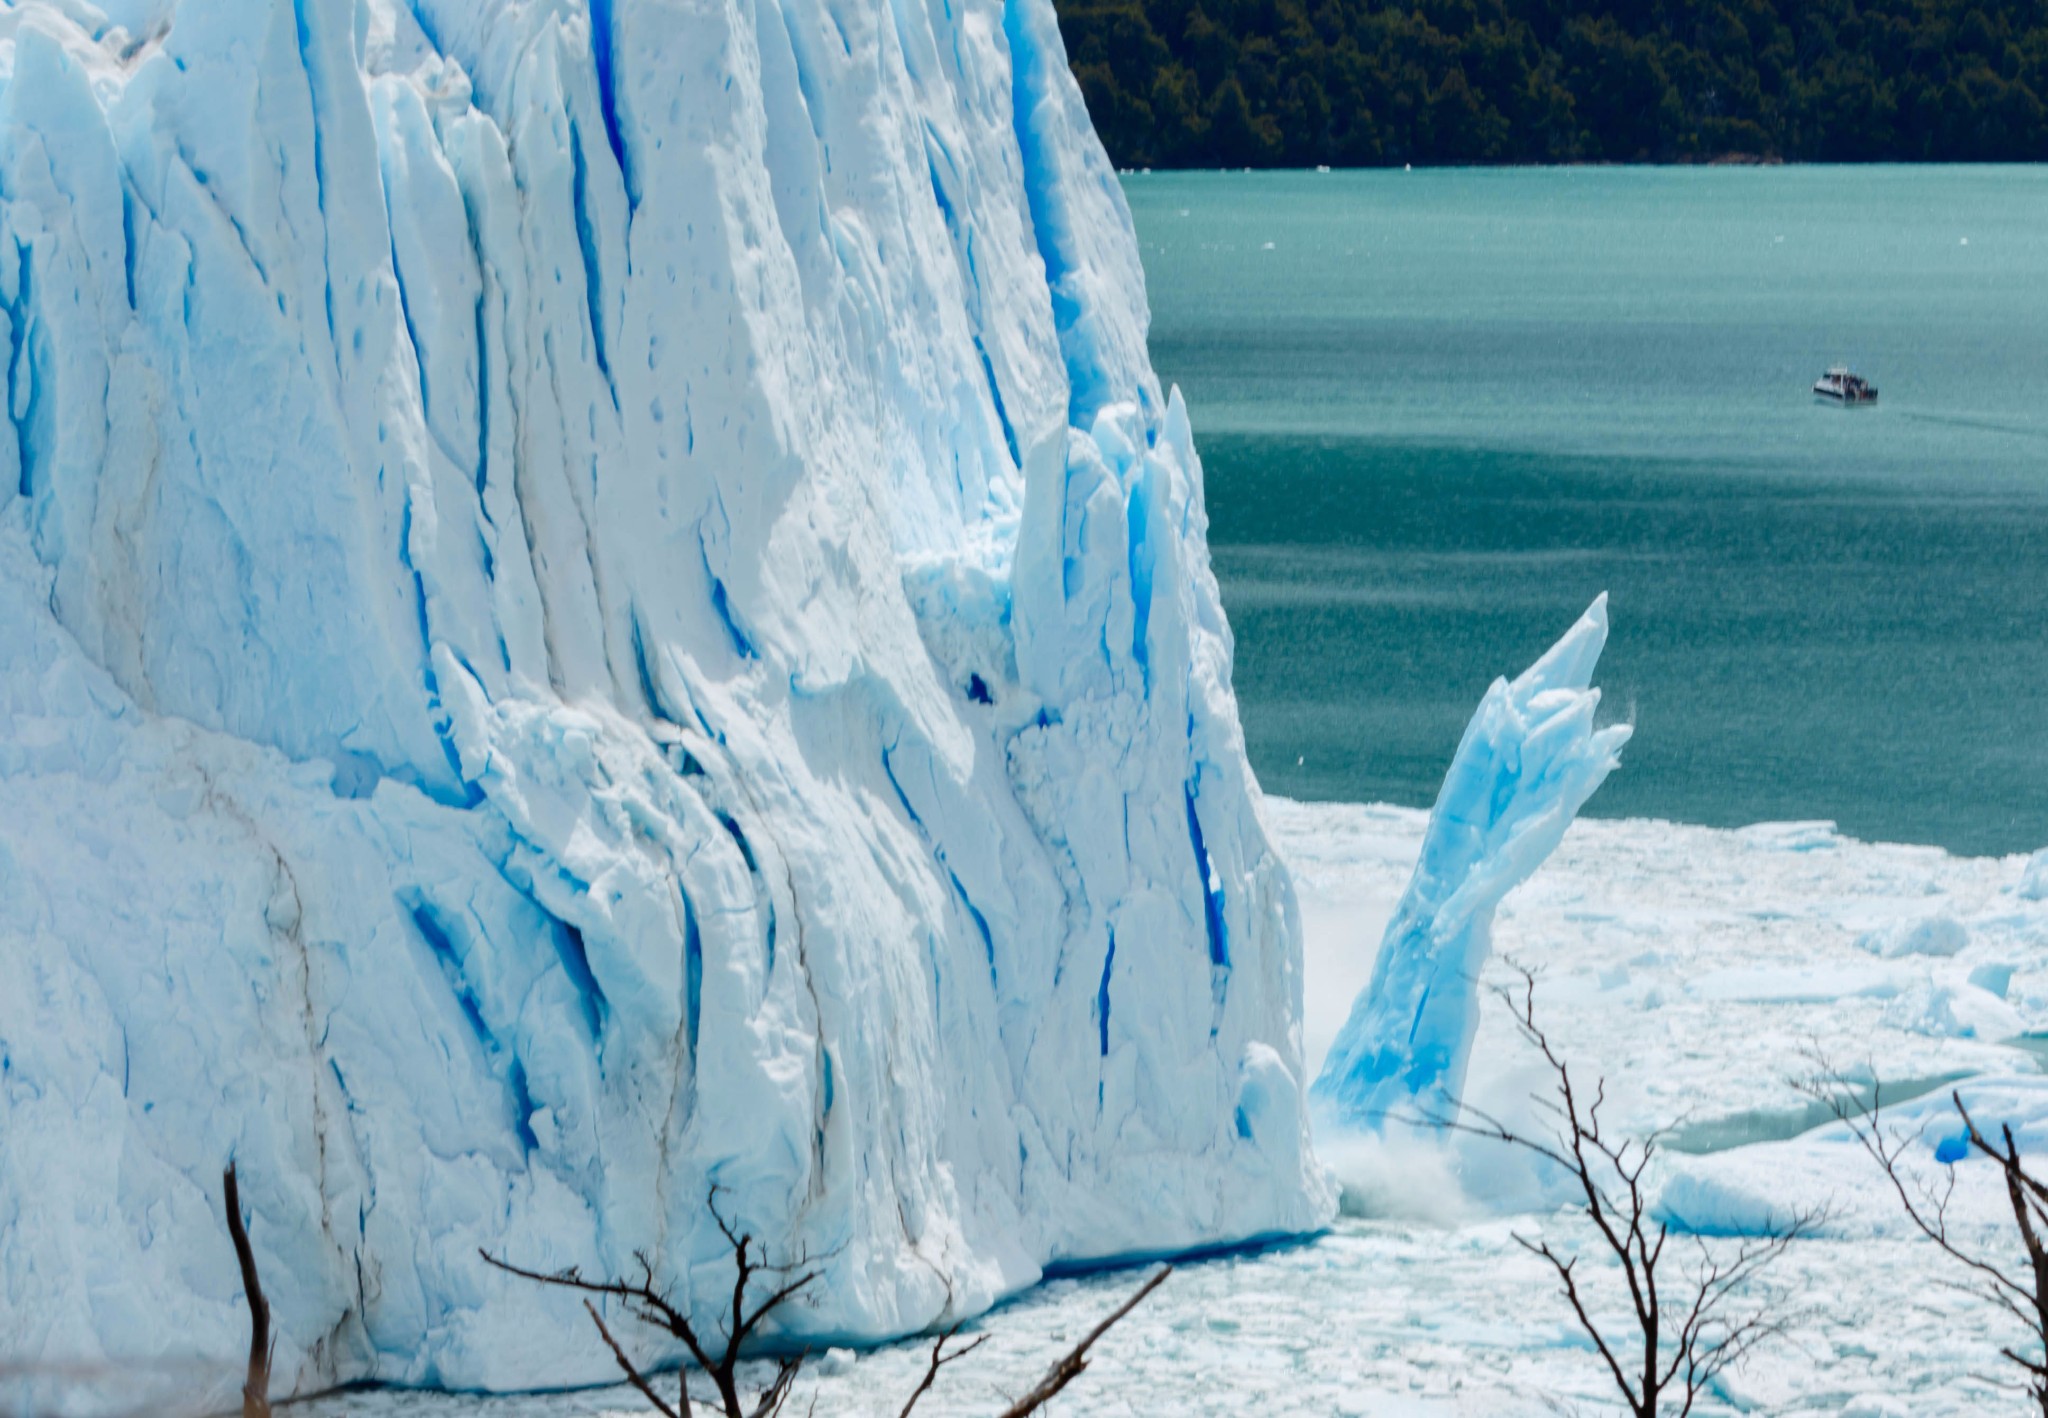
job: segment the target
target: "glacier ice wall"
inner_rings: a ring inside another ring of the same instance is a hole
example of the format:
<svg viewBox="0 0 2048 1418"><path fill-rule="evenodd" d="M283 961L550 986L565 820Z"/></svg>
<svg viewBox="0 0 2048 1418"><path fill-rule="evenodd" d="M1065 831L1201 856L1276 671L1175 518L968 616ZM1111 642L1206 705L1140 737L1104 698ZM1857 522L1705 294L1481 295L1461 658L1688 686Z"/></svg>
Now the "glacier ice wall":
<svg viewBox="0 0 2048 1418"><path fill-rule="evenodd" d="M1299 936L1291 889L1255 815L1186 413L1148 368L1142 278L1127 213L1068 70L1044 0L34 0L0 12L0 293L10 429L0 435L0 1344L15 1359L237 1352L244 1321L216 1188L236 1158L288 1379L517 1387L605 1377L574 1303L483 1269L479 1244L533 1264L618 1272L642 1249L683 1300L730 1284L704 1202L715 1185L740 1224L829 1258L829 1282L792 1323L810 1336L880 1337L981 1308L1054 1265L1310 1228L1331 1208L1301 1109Z"/></svg>
<svg viewBox="0 0 2048 1418"><path fill-rule="evenodd" d="M1593 727L1600 694L1589 685L1608 632L1604 594L1556 644L1513 681L1495 680L1466 728L1428 822L1417 866L1385 932L1369 983L1354 1003L1310 1091L1318 1123L1351 1131L1380 1132L1389 1119L1455 1117L1478 1021L1478 977L1491 948L1492 919L1501 900L1553 853L1579 809L1617 765L1630 726Z"/></svg>

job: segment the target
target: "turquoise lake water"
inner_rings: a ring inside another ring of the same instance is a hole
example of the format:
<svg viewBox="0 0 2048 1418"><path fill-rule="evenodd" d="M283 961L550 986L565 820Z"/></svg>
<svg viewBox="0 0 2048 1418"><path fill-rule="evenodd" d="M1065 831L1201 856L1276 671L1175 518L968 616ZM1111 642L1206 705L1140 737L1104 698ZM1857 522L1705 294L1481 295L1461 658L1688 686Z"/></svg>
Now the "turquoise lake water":
<svg viewBox="0 0 2048 1418"><path fill-rule="evenodd" d="M1206 470L1212 550L1237 642L1236 681L1253 762L1267 790L1300 798L1430 803L1468 714L1493 676L1525 667L1603 589L1612 595L1603 712L1636 723L1636 739L1589 811L1721 825L1832 817L1851 835L1995 854L2048 845L2048 168L1779 168L1132 175L1125 180L1148 272L1154 364L1187 393ZM1811 381L1843 361L1881 387L1878 407L1848 411L1812 400Z"/></svg>

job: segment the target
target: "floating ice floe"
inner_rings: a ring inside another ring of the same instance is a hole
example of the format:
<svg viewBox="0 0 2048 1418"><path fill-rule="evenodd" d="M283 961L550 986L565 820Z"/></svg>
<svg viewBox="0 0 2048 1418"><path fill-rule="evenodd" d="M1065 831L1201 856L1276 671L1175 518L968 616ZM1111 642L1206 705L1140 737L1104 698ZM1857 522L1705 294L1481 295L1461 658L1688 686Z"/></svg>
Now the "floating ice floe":
<svg viewBox="0 0 2048 1418"><path fill-rule="evenodd" d="M1952 915L1938 914L1919 920L1897 921L1865 933L1857 942L1860 948L1887 959L1913 955L1943 957L1953 957L1968 945L1968 932Z"/></svg>

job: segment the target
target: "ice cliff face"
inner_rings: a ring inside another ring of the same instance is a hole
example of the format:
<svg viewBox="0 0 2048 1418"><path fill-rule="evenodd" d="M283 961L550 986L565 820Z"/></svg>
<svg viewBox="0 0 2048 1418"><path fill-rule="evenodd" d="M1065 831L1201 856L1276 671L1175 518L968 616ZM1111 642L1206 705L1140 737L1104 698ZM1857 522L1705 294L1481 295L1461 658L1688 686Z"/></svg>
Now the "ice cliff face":
<svg viewBox="0 0 2048 1418"><path fill-rule="evenodd" d="M982 1307L1055 1264L1311 1227L1330 1206L1300 1111L1299 948L1291 890L1254 814L1186 414L1148 369L1142 279L1125 208L1069 77L1048 0L113 0L53 0L0 13L0 296L11 431L0 431L0 1324L14 1358L237 1351L244 1321L216 1188L235 1157L290 1379L522 1386L605 1376L574 1304L481 1268L479 1244L533 1264L619 1271L643 1248L684 1300L730 1284L706 1192L753 1230L828 1257L829 1283L796 1322L815 1335L881 1336Z"/></svg>

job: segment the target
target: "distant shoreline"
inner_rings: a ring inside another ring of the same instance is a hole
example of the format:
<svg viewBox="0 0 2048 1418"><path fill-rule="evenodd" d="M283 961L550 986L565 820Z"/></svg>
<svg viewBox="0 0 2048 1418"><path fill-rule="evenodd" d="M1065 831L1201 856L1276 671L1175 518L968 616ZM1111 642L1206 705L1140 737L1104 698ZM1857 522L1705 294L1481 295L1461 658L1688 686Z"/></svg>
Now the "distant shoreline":
<svg viewBox="0 0 2048 1418"><path fill-rule="evenodd" d="M2048 156L2048 14L2022 7L1985 7L1973 0L1879 0L1850 10L1767 0L1752 3L1615 7L1578 0L1499 0L1484 7L1388 5L1377 0L1057 0L1067 59L1106 149L1119 168L1280 167L1625 162L1703 164L1785 160L1827 161L2039 161Z"/></svg>

